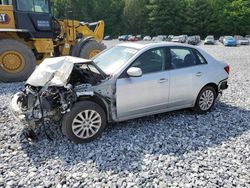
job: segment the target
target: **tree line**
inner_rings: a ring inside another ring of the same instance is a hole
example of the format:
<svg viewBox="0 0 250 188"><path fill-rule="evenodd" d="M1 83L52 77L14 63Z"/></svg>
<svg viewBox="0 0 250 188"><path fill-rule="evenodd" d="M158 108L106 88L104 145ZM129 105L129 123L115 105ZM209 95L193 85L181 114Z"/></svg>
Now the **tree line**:
<svg viewBox="0 0 250 188"><path fill-rule="evenodd" d="M210 34L217 36L226 35L233 35L238 34L243 35L250 34L250 0L90 0L54 0L54 10L57 18L68 18L73 16L74 19L88 22L92 22L100 20L104 20L106 25L105 30L106 35L116 36L124 34L129 34L158 35L162 34L169 35L178 35L182 34L193 35L199 35L203 37ZM71 9L73 14L69 14Z"/></svg>

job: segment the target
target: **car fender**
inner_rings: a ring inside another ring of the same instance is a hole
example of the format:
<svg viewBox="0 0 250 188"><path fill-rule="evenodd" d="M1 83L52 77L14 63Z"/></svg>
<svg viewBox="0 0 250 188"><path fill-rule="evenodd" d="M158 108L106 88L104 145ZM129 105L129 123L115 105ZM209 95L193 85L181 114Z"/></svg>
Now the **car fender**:
<svg viewBox="0 0 250 188"><path fill-rule="evenodd" d="M102 107L106 114L107 120L109 122L113 122L112 113L111 115L110 105L108 101L103 97L100 95L96 93L94 94L96 95L90 96L83 96L79 97L78 101L91 101L96 103Z"/></svg>

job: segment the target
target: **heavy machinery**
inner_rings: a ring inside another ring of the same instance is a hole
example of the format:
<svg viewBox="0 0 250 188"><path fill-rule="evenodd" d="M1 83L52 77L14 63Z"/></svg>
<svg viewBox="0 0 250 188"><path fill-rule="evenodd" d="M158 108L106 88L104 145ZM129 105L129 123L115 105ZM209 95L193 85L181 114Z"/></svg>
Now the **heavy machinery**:
<svg viewBox="0 0 250 188"><path fill-rule="evenodd" d="M59 20L55 19L52 13L51 9L52 2L49 0L0 0L0 81L5 82L13 82L26 80L34 70L36 66L46 58L51 57L64 56L68 55L85 58L91 58L101 51L105 49L104 43L101 43L104 35L104 22L100 21L93 23L85 23L71 19Z"/></svg>

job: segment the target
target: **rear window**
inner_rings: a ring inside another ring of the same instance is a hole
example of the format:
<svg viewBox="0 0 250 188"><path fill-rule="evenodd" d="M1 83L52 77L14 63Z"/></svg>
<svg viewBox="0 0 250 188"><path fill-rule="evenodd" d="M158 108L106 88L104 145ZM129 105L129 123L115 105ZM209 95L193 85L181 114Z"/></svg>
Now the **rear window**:
<svg viewBox="0 0 250 188"><path fill-rule="evenodd" d="M231 36L227 36L226 38L225 36L225 39L230 40L235 39Z"/></svg>
<svg viewBox="0 0 250 188"><path fill-rule="evenodd" d="M207 64L207 62L205 58L203 57L199 51L194 49L195 50L193 50L197 58L197 64Z"/></svg>

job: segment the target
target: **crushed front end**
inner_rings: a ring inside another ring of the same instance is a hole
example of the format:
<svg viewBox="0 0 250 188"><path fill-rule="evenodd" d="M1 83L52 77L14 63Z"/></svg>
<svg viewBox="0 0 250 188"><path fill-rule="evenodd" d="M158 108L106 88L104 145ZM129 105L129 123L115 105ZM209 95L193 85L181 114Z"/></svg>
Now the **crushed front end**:
<svg viewBox="0 0 250 188"><path fill-rule="evenodd" d="M66 113L70 109L77 99L76 93L73 90L71 84L66 87L57 87L53 86L46 89L42 88L37 88L29 85L28 84L23 92L19 92L13 96L11 103L11 108L14 115L25 125L29 128L35 128L39 124L48 121L58 122L62 118L62 114Z"/></svg>
<svg viewBox="0 0 250 188"><path fill-rule="evenodd" d="M91 71L88 65L90 63L89 59L82 63L83 59L71 57L60 57L58 58L53 58L45 60L35 71L27 81L24 90L17 93L12 97L10 108L16 118L28 129L35 129L38 125L43 125L48 122L60 122L64 114L70 111L72 107L77 101L80 96L93 96L94 94L93 86L101 83L105 78L105 76L99 73Z"/></svg>

